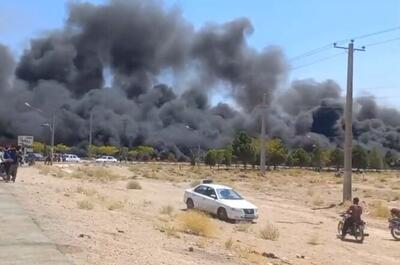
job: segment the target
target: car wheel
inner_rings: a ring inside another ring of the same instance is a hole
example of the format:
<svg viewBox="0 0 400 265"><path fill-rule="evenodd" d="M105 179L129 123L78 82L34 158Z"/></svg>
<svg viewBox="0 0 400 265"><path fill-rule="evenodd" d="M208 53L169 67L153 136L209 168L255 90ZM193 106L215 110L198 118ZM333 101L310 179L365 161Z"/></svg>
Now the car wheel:
<svg viewBox="0 0 400 265"><path fill-rule="evenodd" d="M186 202L187 208L188 210L189 208L189 210L194 208L194 204L192 199L190 197L189 200L188 198Z"/></svg>
<svg viewBox="0 0 400 265"><path fill-rule="evenodd" d="M219 209L218 207L217 214L217 215L220 220L227 221L228 219L227 213L225 208L220 207Z"/></svg>

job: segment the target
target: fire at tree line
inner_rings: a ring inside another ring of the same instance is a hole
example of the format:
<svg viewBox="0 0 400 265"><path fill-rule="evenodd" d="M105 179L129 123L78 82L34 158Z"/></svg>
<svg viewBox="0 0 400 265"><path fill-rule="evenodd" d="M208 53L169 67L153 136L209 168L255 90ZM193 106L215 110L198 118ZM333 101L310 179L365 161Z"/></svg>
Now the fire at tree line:
<svg viewBox="0 0 400 265"><path fill-rule="evenodd" d="M246 168L249 166L254 167L260 164L260 139L250 137L244 132L239 132L233 140L231 145L221 149L210 149L206 151L198 149L193 149L189 157L183 156L177 157L173 152L160 152L156 149L150 146L137 146L132 148L124 147L120 148L112 145L96 146L93 145L88 152L84 153L79 149L61 144L57 144L54 149L56 153L66 153L70 152L74 153L79 150L78 155L86 156L112 155L117 157L122 161L154 161L189 162L194 165L198 162L203 162L210 167L223 165L228 166L240 163ZM274 169L278 166L313 167L320 170L324 167L332 167L338 170L343 167L343 149L339 147L331 149L323 149L318 144L314 144L311 148L307 149L300 148L289 150L281 139L277 138L266 140L266 163L269 169ZM357 144L353 146L352 156L353 166L356 170L369 169L390 169L399 168L400 162L397 156L393 152L389 151L383 154L376 148L367 149ZM37 141L33 143L33 151L46 154L50 153L50 148L43 143Z"/></svg>

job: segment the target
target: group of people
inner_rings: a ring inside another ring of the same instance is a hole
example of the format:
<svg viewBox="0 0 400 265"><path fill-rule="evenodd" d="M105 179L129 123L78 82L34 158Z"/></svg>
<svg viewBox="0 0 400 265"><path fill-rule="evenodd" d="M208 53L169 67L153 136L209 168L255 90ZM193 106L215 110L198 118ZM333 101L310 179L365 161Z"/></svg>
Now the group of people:
<svg viewBox="0 0 400 265"><path fill-rule="evenodd" d="M21 154L20 156L19 148L16 146L10 145L4 148L0 148L3 153L1 161L1 166L4 171L5 176L4 174L3 178L5 182L11 182L9 181L15 182L17 174L18 167L21 159Z"/></svg>
<svg viewBox="0 0 400 265"><path fill-rule="evenodd" d="M361 206L359 204L359 198L355 197L354 199L353 197L353 204L348 208L346 212L349 216L344 223L342 230L341 239L344 239L346 235L349 228L350 227L354 224L363 222L361 218L361 217L363 210ZM390 212L391 212L392 217L400 218L400 209L393 208Z"/></svg>

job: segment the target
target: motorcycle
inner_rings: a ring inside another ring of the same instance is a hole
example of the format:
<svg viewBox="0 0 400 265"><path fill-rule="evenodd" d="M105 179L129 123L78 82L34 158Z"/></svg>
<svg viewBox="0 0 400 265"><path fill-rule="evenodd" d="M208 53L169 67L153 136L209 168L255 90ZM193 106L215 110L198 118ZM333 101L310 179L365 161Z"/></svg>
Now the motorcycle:
<svg viewBox="0 0 400 265"><path fill-rule="evenodd" d="M348 227L347 234L348 234L355 237L355 240L360 243L362 243L364 239L365 235L364 230L366 225L364 221L361 221L361 223L352 223L354 224ZM351 216L348 214L341 214L342 220L339 221L338 226L338 234L341 238L342 232L343 227L345 220Z"/></svg>
<svg viewBox="0 0 400 265"><path fill-rule="evenodd" d="M395 240L400 241L400 210L395 208L391 210L392 217L388 219L389 223L389 228L391 232L391 234Z"/></svg>

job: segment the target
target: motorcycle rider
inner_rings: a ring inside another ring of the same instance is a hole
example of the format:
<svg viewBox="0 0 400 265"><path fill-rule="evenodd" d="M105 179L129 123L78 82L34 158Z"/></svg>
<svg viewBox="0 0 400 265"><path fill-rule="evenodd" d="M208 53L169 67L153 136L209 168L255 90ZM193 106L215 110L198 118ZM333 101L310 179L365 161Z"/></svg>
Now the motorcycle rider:
<svg viewBox="0 0 400 265"><path fill-rule="evenodd" d="M362 212L362 208L359 204L359 198L355 197L354 199L353 197L353 205L350 206L346 212L346 214L348 214L350 215L345 221L343 225L341 239L344 239L345 235L346 236L348 228L352 226L355 223L360 223L362 222L361 218Z"/></svg>

